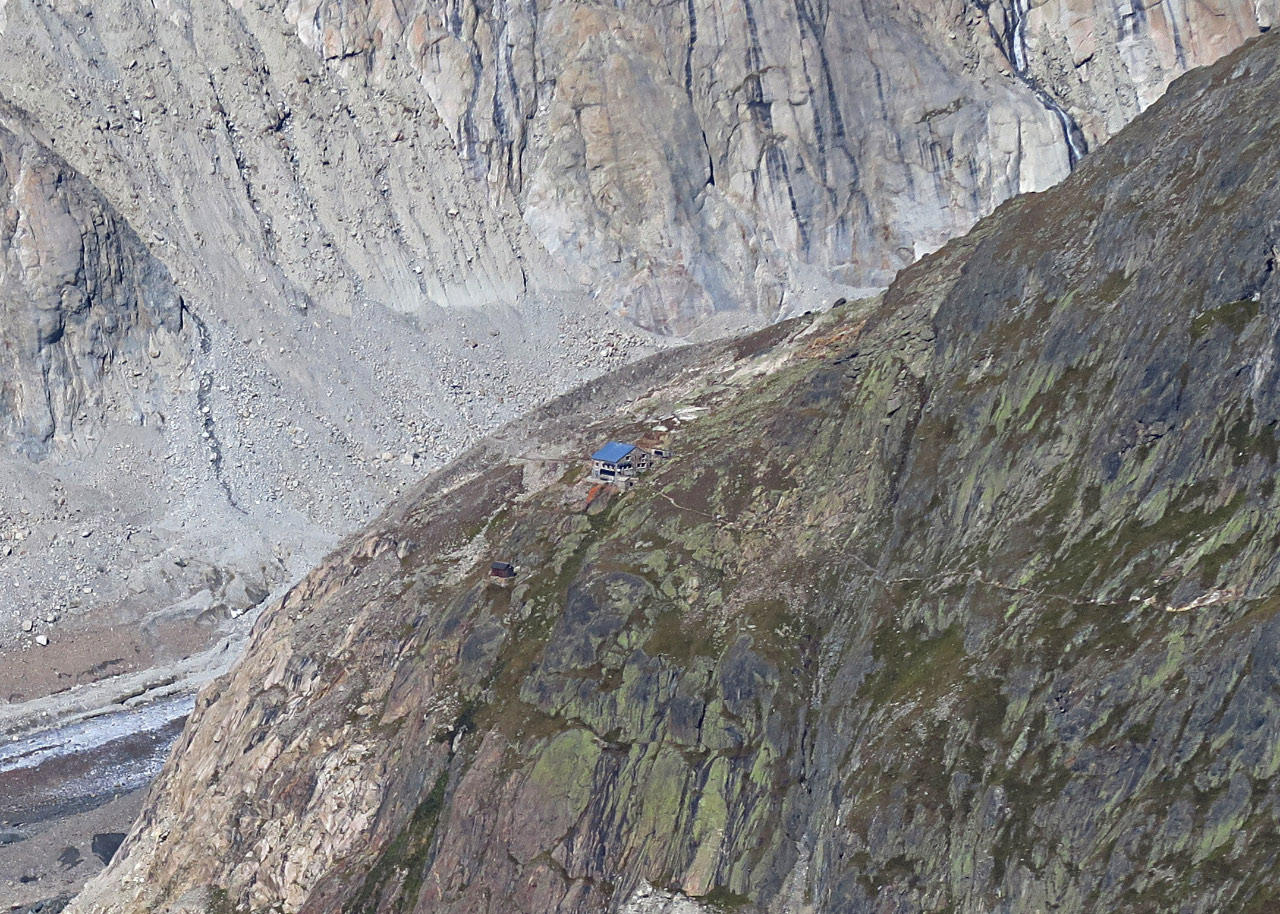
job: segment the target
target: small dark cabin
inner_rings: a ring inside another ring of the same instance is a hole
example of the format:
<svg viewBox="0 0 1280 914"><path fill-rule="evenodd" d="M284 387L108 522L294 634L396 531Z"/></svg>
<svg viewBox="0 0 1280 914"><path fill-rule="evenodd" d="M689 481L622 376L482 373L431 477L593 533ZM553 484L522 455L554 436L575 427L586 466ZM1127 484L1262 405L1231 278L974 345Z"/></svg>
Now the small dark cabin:
<svg viewBox="0 0 1280 914"><path fill-rule="evenodd" d="M516 575L515 567L509 562L496 561L491 564L491 576L505 579L512 578Z"/></svg>

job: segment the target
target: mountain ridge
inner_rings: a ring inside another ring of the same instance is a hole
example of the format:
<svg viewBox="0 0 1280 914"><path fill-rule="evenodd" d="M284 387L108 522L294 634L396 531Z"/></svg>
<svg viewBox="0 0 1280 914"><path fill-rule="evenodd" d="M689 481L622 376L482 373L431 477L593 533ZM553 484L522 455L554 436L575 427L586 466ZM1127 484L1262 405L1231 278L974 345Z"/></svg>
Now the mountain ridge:
<svg viewBox="0 0 1280 914"><path fill-rule="evenodd" d="M72 912L284 910L294 912L759 910L788 911L1264 910L1275 901L1276 643L1280 565L1275 561L1278 289L1276 57L1280 36L1268 35L1185 78L1053 191L1010 200L968 234L904 271L884 297L793 320L746 338L657 357L560 400L470 452L354 538L259 620L244 660L203 694L138 824L111 867L71 907ZM624 494L590 498L581 457L606 438L635 438L667 425L674 454ZM497 558L520 569L512 590L491 583L486 569Z"/></svg>

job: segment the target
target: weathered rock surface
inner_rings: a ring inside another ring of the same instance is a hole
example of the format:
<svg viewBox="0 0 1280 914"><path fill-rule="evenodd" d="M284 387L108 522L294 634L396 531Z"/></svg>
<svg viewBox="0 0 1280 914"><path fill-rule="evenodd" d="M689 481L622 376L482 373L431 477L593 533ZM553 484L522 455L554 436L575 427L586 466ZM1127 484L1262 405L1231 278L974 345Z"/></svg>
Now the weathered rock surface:
<svg viewBox="0 0 1280 914"><path fill-rule="evenodd" d="M181 381L193 348L193 335L183 334L181 298L165 267L153 257L130 227L91 184L35 139L20 112L0 105L0 197L4 206L0 227L0 340L0 444L38 456L47 452L55 435L69 436L77 420L100 420L109 408L123 420L162 422L167 396Z"/></svg>
<svg viewBox="0 0 1280 914"><path fill-rule="evenodd" d="M201 4L117 0L88 7L9 0L0 32L2 93L34 113L60 151L134 223L184 284L201 282L230 309L240 300L349 309L371 300L412 315L447 305L509 302L567 268L573 285L649 326L685 331L718 310L744 308L771 319L802 293L886 285L897 270L961 232L1013 193L1046 188L1066 174L1071 160L1141 112L1181 71L1213 60L1280 17L1280 0L1112 6L1075 0L997 3L815 4L781 0L598 3L320 0Z"/></svg>
<svg viewBox="0 0 1280 914"><path fill-rule="evenodd" d="M511 426L441 472L342 547L259 621L243 662L204 692L143 816L111 865L71 907L75 912L539 912L737 910L784 912L1268 911L1276 904L1277 751L1277 472L1280 189L1272 178L1280 166L1280 36L1267 35L1207 71L1189 75L1054 191L1009 202L965 237L906 271L883 298L788 322L739 341L687 349L628 368ZM653 432L663 425L676 455L618 497L590 493L578 455L601 439ZM513 560L520 572L510 589L486 576L492 558Z"/></svg>
<svg viewBox="0 0 1280 914"><path fill-rule="evenodd" d="M1190 68L1211 63L1250 37L1270 29L1280 21L1280 5L1273 0L1242 3L1215 1L1207 3L1097 3L1078 0L1050 0L1038 3L1016 0L1004 7L988 6L994 28L1009 41L1019 32L1022 58L1023 78L1045 89L1073 117L1089 145L1100 143L1157 99L1173 78Z"/></svg>
<svg viewBox="0 0 1280 914"><path fill-rule="evenodd" d="M740 320L768 320L888 279L1013 193L1046 186L1066 173L1073 151L1105 136L1147 104L1173 74L1225 51L1274 17L1274 1L1144 9L753 3L376 3L8 0L0 6L0 75L4 216L0 369L0 731L59 715L92 713L81 685L114 678L96 697L190 688L224 664L263 596L295 579L379 505L495 427L562 390L654 347L607 310L664 330L713 332Z"/></svg>
<svg viewBox="0 0 1280 914"><path fill-rule="evenodd" d="M398 492L505 420L651 348L647 334L597 311L588 292L554 267L513 209L490 205L466 175L448 136L412 78L382 89L337 75L284 26L283 4L10 1L0 5L0 97L3 140L0 315L0 746L34 726L60 740L59 725L127 700L131 708L193 688L228 665L264 597L293 582ZM36 791L20 760L0 759L4 819L30 824L59 772L76 768L67 758L48 763ZM0 898L12 905L54 896L67 887L53 854L38 874L0 859ZM164 327L180 295L182 328L169 343ZM84 791L68 773L67 793L109 800L110 789Z"/></svg>
<svg viewBox="0 0 1280 914"><path fill-rule="evenodd" d="M897 270L961 232L1007 197L1058 182L1078 156L1110 135L1159 96L1173 76L1214 59L1270 25L1280 10L1277 0L1139 6L1078 3L809 3L787 0L585 3L451 2L391 4L354 0L301 0L288 9L302 39L345 73L371 74L376 86L400 79L406 66L418 73L436 111L473 175L483 179L493 201L514 200L528 225L570 270L601 285L603 299L647 326L683 330L718 309L748 308L771 318L806 291L885 286Z"/></svg>
<svg viewBox="0 0 1280 914"><path fill-rule="evenodd" d="M649 326L681 331L741 308L762 320L806 309L810 300L886 283L898 268L961 231L1005 197L1058 180L1071 161L1062 118L1092 144L1142 108L1181 68L1208 60L1271 20L1274 1L1117 12L1093 8L752 3L369 4L360 2L164 3L124 0L86 4L8 0L0 24L0 94L30 121L53 162L85 179L57 191L107 206L112 218L91 230L75 213L46 223L40 276L7 268L14 301L36 302L13 329L3 410L11 439L58 457L39 468L19 462L0 475L0 644L17 642L22 611L95 607L128 619L140 590L161 589L167 606L192 599L242 612L245 594L286 581L411 480L458 452L485 430L639 351L642 343L598 315L612 307ZM151 348L180 295L189 315L183 339L141 364L129 353ZM68 443L80 413L117 420ZM115 523L121 504L138 509L130 524ZM76 541L82 522L101 535Z"/></svg>
<svg viewBox="0 0 1280 914"><path fill-rule="evenodd" d="M0 22L0 99L5 99L4 186L10 215L4 227L0 438L38 461L0 456L0 649L19 655L43 638L58 657L9 656L0 667L0 699L21 701L157 655L202 649L273 587L300 574L393 494L503 421L644 350L646 336L594 312L588 292L562 277L511 209L486 205L412 80L393 90L346 82L282 28L282 7L123 1L88 5L12 1ZM60 619L56 632L31 622L52 612ZM136 626L141 614L167 612L153 627Z"/></svg>

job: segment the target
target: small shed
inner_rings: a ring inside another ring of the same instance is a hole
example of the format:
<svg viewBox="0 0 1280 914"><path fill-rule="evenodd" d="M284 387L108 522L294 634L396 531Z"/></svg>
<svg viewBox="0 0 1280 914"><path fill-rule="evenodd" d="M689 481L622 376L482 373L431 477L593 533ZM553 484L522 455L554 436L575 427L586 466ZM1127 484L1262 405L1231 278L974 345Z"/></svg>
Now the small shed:
<svg viewBox="0 0 1280 914"><path fill-rule="evenodd" d="M592 455L592 478L606 482L617 482L621 479L633 478L649 468L651 461L650 453L634 445L618 442L610 442Z"/></svg>
<svg viewBox="0 0 1280 914"><path fill-rule="evenodd" d="M491 565L491 569L490 573L493 577L505 579L513 578L516 573L515 568L512 563L501 561L494 561Z"/></svg>

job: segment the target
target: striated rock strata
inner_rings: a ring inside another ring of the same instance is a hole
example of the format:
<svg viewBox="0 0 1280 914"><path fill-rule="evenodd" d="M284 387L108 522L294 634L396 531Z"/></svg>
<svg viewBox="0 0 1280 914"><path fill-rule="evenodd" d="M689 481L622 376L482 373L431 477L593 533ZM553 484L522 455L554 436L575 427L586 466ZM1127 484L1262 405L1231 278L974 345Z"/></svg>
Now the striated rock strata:
<svg viewBox="0 0 1280 914"><path fill-rule="evenodd" d="M1242 3L1213 0L1207 3L1100 3L1060 0L1037 3L1017 0L1000 8L995 4L988 6L993 28L1001 35L1013 61L1020 57L1021 76L1046 90L1068 111L1089 144L1099 144L1162 95L1171 80L1190 68L1210 64L1249 38L1274 26L1280 19L1280 5L1273 0Z"/></svg>
<svg viewBox="0 0 1280 914"><path fill-rule="evenodd" d="M152 256L136 234L90 183L35 138L17 111L0 106L0 340L0 442L38 456L46 452L55 435L68 436L77 420L101 417L108 408L137 423L163 423L164 391L181 378L194 342L183 334L182 300L166 268Z"/></svg>
<svg viewBox="0 0 1280 914"><path fill-rule="evenodd" d="M899 269L958 234L1004 199L1060 181L1072 163L1151 103L1175 75L1215 59L1276 20L1280 0L1215 0L1210 4L1105 5L1071 2L840 4L768 0L611 3L319 0L203 4L117 0L92 8L9 0L0 32L0 91L36 116L64 156L98 186L132 223L153 232L169 267L241 326L240 299L345 313L372 303L429 320L435 306L496 305L521 300L529 288L574 288L648 326L679 333L735 308L772 320L810 292L834 295L887 284ZM263 316L287 327L291 311Z"/></svg>
<svg viewBox="0 0 1280 914"><path fill-rule="evenodd" d="M1175 75L1217 58L1276 19L1278 0L1125 6L1078 3L814 3L791 0L690 0L681 3L450 2L391 4L352 0L298 0L287 9L302 39L343 72L385 84L415 70L463 160L496 200L514 199L540 240L575 273L603 284L602 297L645 325L680 330L718 310L745 307L772 318L792 291L887 285L897 270L937 247L1016 192L1044 189L1063 177L1072 163L1152 102Z"/></svg>
<svg viewBox="0 0 1280 914"><path fill-rule="evenodd" d="M108 870L69 909L75 912L548 912L733 910L780 912L1268 911L1280 898L1276 849L1280 721L1275 702L1280 573L1277 561L1279 246L1279 36L1266 36L1207 71L1189 75L1054 191L1009 202L967 236L906 271L883 298L788 322L748 338L659 357L598 382L490 438L346 543L260 620L244 661L205 691L140 821ZM599 440L657 431L667 427L674 454L625 494L590 489L579 456ZM487 577L493 558L518 565L512 588Z"/></svg>

